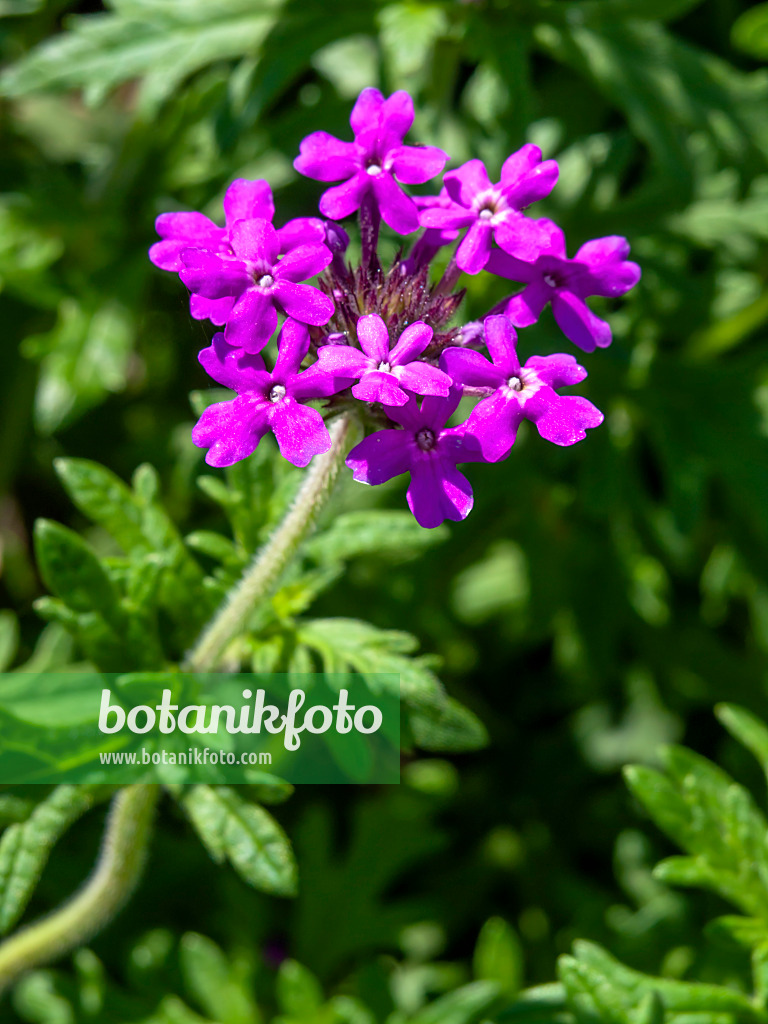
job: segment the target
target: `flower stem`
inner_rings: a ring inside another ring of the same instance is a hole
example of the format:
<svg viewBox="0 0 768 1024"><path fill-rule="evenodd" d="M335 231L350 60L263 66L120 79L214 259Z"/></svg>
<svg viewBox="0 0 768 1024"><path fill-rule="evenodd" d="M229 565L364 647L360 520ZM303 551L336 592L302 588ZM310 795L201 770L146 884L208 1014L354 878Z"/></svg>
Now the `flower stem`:
<svg viewBox="0 0 768 1024"><path fill-rule="evenodd" d="M231 591L187 658L183 666L186 671L203 672L214 670L231 641L241 633L253 608L267 596L285 567L314 523L318 513L330 493L346 453L346 445L351 423L349 416L343 414L330 425L331 447L328 451L314 458L291 508L270 538L255 555L236 587Z"/></svg>
<svg viewBox="0 0 768 1024"><path fill-rule="evenodd" d="M435 294L446 294L452 291L461 276L462 271L458 266L456 260L456 253L454 252L451 257L441 278L434 289Z"/></svg>
<svg viewBox="0 0 768 1024"><path fill-rule="evenodd" d="M106 925L120 910L138 881L144 864L154 810L160 791L156 785L137 784L123 788L114 798L107 822L102 850L93 872L82 889L51 915L20 930L0 945L0 994L24 971L55 959L86 942Z"/></svg>
<svg viewBox="0 0 768 1024"><path fill-rule="evenodd" d="M362 254L362 264L365 268L372 266L376 257L381 218L377 203L370 193L363 198L359 211L359 220Z"/></svg>

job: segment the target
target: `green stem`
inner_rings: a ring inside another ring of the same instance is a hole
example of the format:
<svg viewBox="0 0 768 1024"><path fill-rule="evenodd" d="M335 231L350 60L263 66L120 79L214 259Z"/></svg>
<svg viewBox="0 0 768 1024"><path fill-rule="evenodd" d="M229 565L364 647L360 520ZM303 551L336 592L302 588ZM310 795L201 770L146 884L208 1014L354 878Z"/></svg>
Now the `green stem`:
<svg viewBox="0 0 768 1024"><path fill-rule="evenodd" d="M59 957L86 942L106 925L120 910L138 881L144 864L154 810L160 791L159 787L151 785L132 785L122 789L114 798L107 822L102 850L94 870L82 889L60 908L42 920L22 928L0 945L0 995L22 973Z"/></svg>
<svg viewBox="0 0 768 1024"><path fill-rule="evenodd" d="M230 642L242 632L254 607L269 594L283 570L316 520L317 515L329 494L344 459L351 422L347 415L342 415L330 425L331 448L321 455L315 456L293 503L287 514L270 538L256 554L237 585L227 596L223 604L205 630L184 663L184 670L195 672L214 671Z"/></svg>

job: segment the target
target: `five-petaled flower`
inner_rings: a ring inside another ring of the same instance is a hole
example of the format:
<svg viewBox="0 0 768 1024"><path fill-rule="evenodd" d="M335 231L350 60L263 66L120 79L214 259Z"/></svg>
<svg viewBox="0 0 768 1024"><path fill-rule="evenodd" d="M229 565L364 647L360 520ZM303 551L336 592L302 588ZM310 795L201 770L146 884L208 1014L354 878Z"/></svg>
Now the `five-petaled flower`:
<svg viewBox="0 0 768 1024"><path fill-rule="evenodd" d="M493 240L506 252L524 261L534 261L547 239L538 222L526 218L521 211L530 204L547 196L556 184L559 165L553 160L542 161L541 149L529 143L509 157L502 166L500 183L492 184L482 161L475 159L444 175L444 184L451 204L437 203L421 210L420 223L427 228L444 230L469 228L456 251L456 263L466 273L477 274L487 265Z"/></svg>
<svg viewBox="0 0 768 1024"><path fill-rule="evenodd" d="M561 330L571 341L586 352L592 352L597 347L607 347L613 339L609 323L594 315L583 300L590 296L618 297L630 290L640 280L641 270L637 264L627 260L630 245L625 238L618 236L603 237L584 243L572 259L567 259L565 237L561 229L551 221L545 221L549 241L534 263L525 263L503 252L496 251L491 254L486 267L490 272L526 284L525 288L506 302L502 310L518 328L528 327L537 321L547 303L551 303L554 317Z"/></svg>
<svg viewBox="0 0 768 1024"><path fill-rule="evenodd" d="M473 504L473 494L468 480L456 467L458 463L484 461L478 441L465 433L463 427L445 427L461 397L461 388L453 388L447 397L424 397L420 408L415 398L411 397L406 405L389 410L389 416L403 429L384 429L371 434L352 449L346 461L357 481L369 484L379 484L409 471L411 478L407 493L408 506L421 526L433 529L447 519L459 521L468 516Z"/></svg>
<svg viewBox="0 0 768 1024"><path fill-rule="evenodd" d="M478 352L459 348L446 349L441 356L441 364L455 382L467 387L484 390L488 395L477 404L464 425L466 433L478 441L484 459L494 463L508 455L515 441L519 426L523 419L532 420L542 438L566 447L584 438L586 429L598 426L603 420L603 414L587 399L577 396L560 396L555 389L580 383L588 374L571 355L533 356L521 367L516 351L517 335L511 322L505 316L493 315L485 320L485 339L492 362Z"/></svg>
<svg viewBox="0 0 768 1024"><path fill-rule="evenodd" d="M389 332L382 318L376 314L361 316L357 323L357 336L361 349L339 345L328 345L321 347L318 353L318 361L321 368L342 378L360 381L352 387L352 396L364 402L378 402L386 406L403 406L409 401L409 394L447 396L452 385L452 379L437 367L418 359L433 337L433 329L422 322L413 323L404 330L391 351Z"/></svg>
<svg viewBox="0 0 768 1024"><path fill-rule="evenodd" d="M344 142L323 131L314 132L303 140L294 167L303 175L323 182L340 181L344 183L324 191L319 203L320 212L333 219L340 219L358 210L367 198L371 197L383 219L393 230L408 235L419 228L419 216L415 202L400 187L398 182L409 185L425 183L441 172L447 160L447 154L434 146L405 146L402 141L414 120L413 100L405 91L395 92L385 100L381 92L373 88L365 88L355 104L349 121L356 138L354 142Z"/></svg>
<svg viewBox="0 0 768 1024"><path fill-rule="evenodd" d="M229 346L223 333L216 334L211 345L200 353L199 360L206 371L215 381L237 392L237 398L208 406L191 433L197 447L207 447L206 463L216 467L229 466L249 456L267 432L272 431L284 458L300 467L306 466L314 455L327 451L332 443L322 415L318 411L302 404L309 399L330 396L337 388L337 383L316 364L301 372L300 366L309 349L309 334L305 325L288 318L282 329L278 357L272 372L267 371L262 357Z"/></svg>
<svg viewBox="0 0 768 1024"><path fill-rule="evenodd" d="M281 258L278 233L268 221L256 218L236 222L229 233L233 256L191 248L183 250L181 258L186 267L180 274L182 281L194 292L212 300L230 296L236 300L226 322L225 334L228 343L252 353L260 352L276 329L278 309L294 319L306 324L325 325L335 311L333 301L317 288L300 283L324 270L334 258L331 250L324 244L300 245Z"/></svg>

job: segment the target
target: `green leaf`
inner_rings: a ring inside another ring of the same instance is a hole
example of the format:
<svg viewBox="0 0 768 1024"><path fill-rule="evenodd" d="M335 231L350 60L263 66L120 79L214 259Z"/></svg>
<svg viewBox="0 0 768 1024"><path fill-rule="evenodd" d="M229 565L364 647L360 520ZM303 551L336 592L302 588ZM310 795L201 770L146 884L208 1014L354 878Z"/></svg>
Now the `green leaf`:
<svg viewBox="0 0 768 1024"><path fill-rule="evenodd" d="M0 613L0 671L7 671L17 654L19 639L19 630L18 619L14 612L8 609L3 609Z"/></svg>
<svg viewBox="0 0 768 1024"><path fill-rule="evenodd" d="M370 554L391 560L404 560L418 553L425 548L446 539L447 531L444 526L433 530L422 529L409 512L382 510L349 512L335 518L328 529L312 538L304 546L304 551L317 562L325 563L345 560L365 554Z"/></svg>
<svg viewBox="0 0 768 1024"><path fill-rule="evenodd" d="M408 718L416 745L423 750L430 751L466 752L481 749L488 744L488 735L484 725L473 712L451 697L445 697L441 700L422 704L418 701L412 702Z"/></svg>
<svg viewBox="0 0 768 1024"><path fill-rule="evenodd" d="M768 59L768 3L761 3L740 15L734 24L731 31L731 39L733 46L759 59Z"/></svg>
<svg viewBox="0 0 768 1024"><path fill-rule="evenodd" d="M220 1024L257 1024L260 1020L259 1010L250 992L249 979L229 961L222 950L211 939L195 933L185 933L180 942L180 964L187 989L204 1012Z"/></svg>
<svg viewBox="0 0 768 1024"><path fill-rule="evenodd" d="M750 918L737 915L727 915L716 918L708 923L705 930L708 937L731 944L736 944L750 949L754 947L768 942L768 926L765 921L755 918Z"/></svg>
<svg viewBox="0 0 768 1024"><path fill-rule="evenodd" d="M57 991L55 976L49 971L37 970L24 975L15 987L13 993L14 1007L23 1019L38 1024L76 1024L77 1017L70 1001Z"/></svg>
<svg viewBox="0 0 768 1024"><path fill-rule="evenodd" d="M736 739L746 747L757 759L768 779L768 727L759 719L749 711L735 705L721 704L716 707L716 715L720 721Z"/></svg>
<svg viewBox="0 0 768 1024"><path fill-rule="evenodd" d="M184 795L182 803L201 840L216 864L228 859L244 880L255 888L274 895L294 896L297 888L297 869L289 841L276 821L261 807L242 798L232 789L222 786L197 785Z"/></svg>
<svg viewBox="0 0 768 1024"><path fill-rule="evenodd" d="M276 998L281 1012L290 1018L311 1019L324 1003L323 992L319 982L312 972L295 960L288 959L281 962L276 981Z"/></svg>
<svg viewBox="0 0 768 1024"><path fill-rule="evenodd" d="M498 999L500 992L499 986L494 981L475 981L438 998L410 1018L409 1024L469 1024L483 1018Z"/></svg>
<svg viewBox="0 0 768 1024"><path fill-rule="evenodd" d="M98 791L96 787L61 785L38 805L26 821L7 827L0 840L0 932L7 932L20 918L35 888L53 847L69 826L94 805Z"/></svg>
<svg viewBox="0 0 768 1024"><path fill-rule="evenodd" d="M91 612L96 608L111 625L121 628L124 620L119 607L119 596L118 591L94 552L76 533L52 521L41 519L35 523L35 552L43 579L50 590L75 612Z"/></svg>
<svg viewBox="0 0 768 1024"><path fill-rule="evenodd" d="M474 974L477 979L497 982L501 995L514 996L523 986L523 952L519 939L510 925L503 918L493 917L486 921L482 928L475 948L473 962Z"/></svg>

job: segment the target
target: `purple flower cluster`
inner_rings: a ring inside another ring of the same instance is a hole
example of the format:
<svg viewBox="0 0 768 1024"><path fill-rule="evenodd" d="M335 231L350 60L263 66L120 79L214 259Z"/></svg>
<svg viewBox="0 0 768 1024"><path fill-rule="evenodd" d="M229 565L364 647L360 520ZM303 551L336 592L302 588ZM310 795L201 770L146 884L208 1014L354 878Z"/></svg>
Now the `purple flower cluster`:
<svg viewBox="0 0 768 1024"><path fill-rule="evenodd" d="M498 183L492 183L482 162L475 159L445 174L439 194L410 196L403 185L423 185L441 173L449 157L440 148L403 143L414 117L412 99L403 91L387 97L370 87L359 96L350 119L355 141L344 141L318 130L303 140L294 167L309 178L334 184L319 199L320 218L298 218L276 228L272 193L266 181L234 180L224 196L225 227L220 227L200 213L163 213L155 223L161 239L150 249L150 258L159 268L177 272L189 290L191 316L225 327L198 357L207 374L237 396L206 408L191 435L211 466L228 466L250 455L267 432L273 432L282 456L301 468L332 445L325 418L307 402L324 398L326 417L354 411L373 429L346 457L356 480L375 485L409 472L408 505L425 528L465 518L473 505L472 489L457 464L500 461L510 455L521 421L530 420L542 438L567 447L601 423L604 415L586 398L559 393L588 376L571 354L518 358L516 330L535 324L548 304L563 335L586 353L611 343L611 328L585 304L588 296L621 297L641 277L624 238L614 236L588 241L569 260L563 233L550 219L529 217L527 207L549 195L558 180L558 165L527 144L504 161ZM473 276L485 271L524 286L477 321L459 326L455 317L465 292L457 289L462 272ZM420 231L408 256L401 251L387 270L378 262L377 245L381 221L400 236ZM358 212L362 255L356 267L345 260L349 237L336 221ZM439 281L430 281L430 264L443 249L458 242ZM271 372L261 355L283 319ZM463 422L448 426L463 397L477 400Z"/></svg>

